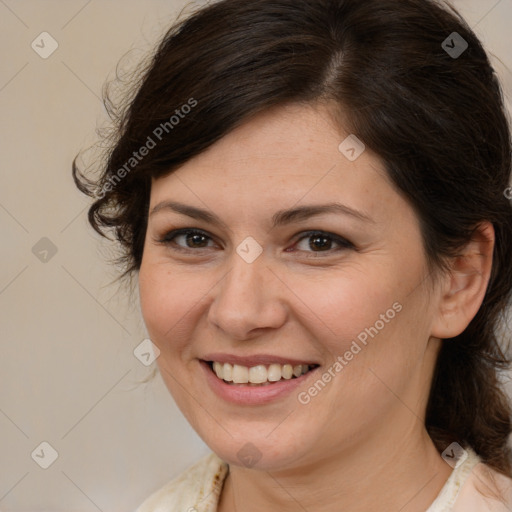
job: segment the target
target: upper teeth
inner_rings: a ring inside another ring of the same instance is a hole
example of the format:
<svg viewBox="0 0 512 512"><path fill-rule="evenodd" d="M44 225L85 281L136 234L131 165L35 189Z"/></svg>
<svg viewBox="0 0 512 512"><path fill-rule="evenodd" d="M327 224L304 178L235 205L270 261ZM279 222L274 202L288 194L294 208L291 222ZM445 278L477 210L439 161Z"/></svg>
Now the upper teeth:
<svg viewBox="0 0 512 512"><path fill-rule="evenodd" d="M299 365L293 366L290 364L270 364L268 368L264 365L260 365L249 367L227 363L213 362L213 369L218 378L229 382L240 383L251 383L258 384L268 382L275 382L283 378L288 380L293 376L298 377L306 372L310 369L309 365Z"/></svg>

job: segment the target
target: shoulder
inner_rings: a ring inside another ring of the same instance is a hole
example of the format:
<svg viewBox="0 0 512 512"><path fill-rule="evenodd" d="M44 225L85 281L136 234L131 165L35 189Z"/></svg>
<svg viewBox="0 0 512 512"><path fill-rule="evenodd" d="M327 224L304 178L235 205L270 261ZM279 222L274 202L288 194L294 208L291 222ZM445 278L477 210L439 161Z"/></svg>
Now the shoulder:
<svg viewBox="0 0 512 512"><path fill-rule="evenodd" d="M482 462L478 462L474 467L461 489L454 508L454 512L508 512L512 511L512 479L509 478L496 471Z"/></svg>
<svg viewBox="0 0 512 512"><path fill-rule="evenodd" d="M471 447L464 449L465 456L455 466L453 471L436 499L426 512L512 512L512 480L483 463L481 459Z"/></svg>
<svg viewBox="0 0 512 512"><path fill-rule="evenodd" d="M155 492L138 507L135 512L215 512L221 489L228 470L228 465L224 462L214 453L210 453L191 466L179 476Z"/></svg>

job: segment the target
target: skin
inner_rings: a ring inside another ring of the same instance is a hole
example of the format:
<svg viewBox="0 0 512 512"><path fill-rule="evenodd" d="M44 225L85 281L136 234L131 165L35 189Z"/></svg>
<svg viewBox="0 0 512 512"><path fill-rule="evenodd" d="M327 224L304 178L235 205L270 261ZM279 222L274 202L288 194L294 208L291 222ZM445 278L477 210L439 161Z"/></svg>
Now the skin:
<svg viewBox="0 0 512 512"><path fill-rule="evenodd" d="M481 305L489 277L494 236L491 224L483 224L461 256L452 262L453 272L434 279L428 270L417 216L387 178L381 160L367 149L352 163L337 148L349 134L336 126L324 106L287 105L259 114L169 175L153 181L149 211L161 202L171 200L206 209L220 217L225 226L217 226L164 208L150 214L139 280L142 313L150 336L161 352L157 360L163 379L186 418L211 449L231 466L219 503L219 512L272 510L347 511L388 510L425 511L438 494L452 470L440 456L424 428L424 414L440 339L452 337L462 332ZM236 405L223 401L209 388L198 361L210 351L248 355L265 353L317 362L323 368L290 395L263 406ZM297 393L305 390L345 352L360 332L373 325L397 301L403 308L307 405L298 402ZM339 201L371 218L370 222L333 212L271 229L271 216L280 209ZM254 238L264 251L253 263L247 263L235 250L248 235ZM192 228L204 231L211 238L188 239L182 235L166 245L160 241L171 229ZM298 240L311 229L347 238L356 248L340 248L334 238L315 244L315 236ZM255 467L245 467L236 454L249 441L262 455Z"/></svg>

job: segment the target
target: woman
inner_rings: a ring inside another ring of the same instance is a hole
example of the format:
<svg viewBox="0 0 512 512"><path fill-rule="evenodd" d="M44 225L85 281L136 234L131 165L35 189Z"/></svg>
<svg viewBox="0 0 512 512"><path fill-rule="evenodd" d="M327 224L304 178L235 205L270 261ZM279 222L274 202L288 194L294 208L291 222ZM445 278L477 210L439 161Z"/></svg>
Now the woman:
<svg viewBox="0 0 512 512"><path fill-rule="evenodd" d="M144 322L159 355L157 361L162 377L184 415L213 452L145 501L138 512L267 510L348 511L512 511L512 468L507 439L511 431L511 407L500 385L499 372L509 365L496 330L512 290L512 206L505 194L510 180L511 142L500 87L479 40L456 13L428 0L223 0L205 7L170 30L137 83L137 92L119 115L118 135L97 182L89 181L74 168L77 186L96 199L89 212L90 223L102 234L111 229L123 248L127 274L137 274Z"/></svg>

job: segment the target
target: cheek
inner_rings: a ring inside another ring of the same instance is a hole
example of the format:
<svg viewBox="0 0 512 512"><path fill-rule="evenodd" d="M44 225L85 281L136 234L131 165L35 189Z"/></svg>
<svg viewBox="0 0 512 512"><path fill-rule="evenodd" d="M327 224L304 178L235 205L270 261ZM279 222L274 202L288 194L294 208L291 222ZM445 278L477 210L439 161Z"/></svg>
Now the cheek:
<svg viewBox="0 0 512 512"><path fill-rule="evenodd" d="M352 341L360 334L363 339L365 330L379 321L378 328L382 321L380 315L385 315L390 310L388 317L395 317L395 311L391 308L399 296L397 285L390 276L371 268L364 269L328 273L313 280L305 279L295 279L294 292L306 306L304 310L306 317L311 317L310 325L316 325L315 330L318 336L323 336L323 341L331 354L339 354L348 349Z"/></svg>
<svg viewBox="0 0 512 512"><path fill-rule="evenodd" d="M186 324L185 318L194 300L189 287L183 285L178 275L161 265L143 260L139 273L139 290L141 309L145 325L152 340L161 350L175 347L176 346L165 341L173 338L179 340L175 333Z"/></svg>
<svg viewBox="0 0 512 512"><path fill-rule="evenodd" d="M163 294L164 287L162 282L155 274L153 267L143 261L139 273L139 292L142 315L147 328L152 338L158 333L165 329L164 325L165 319L164 313L167 309L167 303L170 297L169 294Z"/></svg>
<svg viewBox="0 0 512 512"><path fill-rule="evenodd" d="M423 275L423 263L421 259L405 261L398 255L395 259L370 256L366 265L353 266L312 280L296 279L293 291L306 304L305 313L311 319L304 323L313 333L327 361L333 362L326 369L332 368L332 373L342 376L333 379L332 392L336 393L339 400L355 404L365 400L377 407L379 401L389 398L387 388L370 372L370 367L394 389L402 389L410 376L404 368L417 368L428 338L428 314L426 310L424 293L421 287L417 287ZM339 364L333 368L336 360Z"/></svg>

